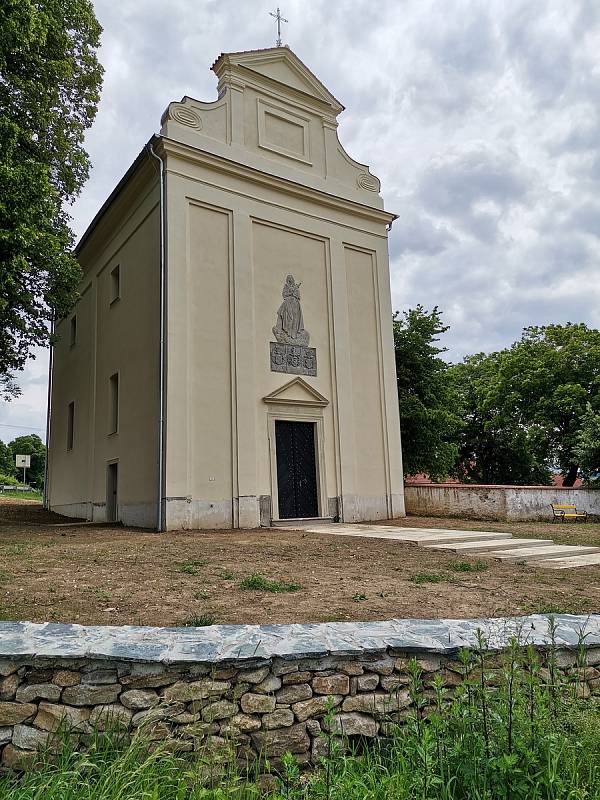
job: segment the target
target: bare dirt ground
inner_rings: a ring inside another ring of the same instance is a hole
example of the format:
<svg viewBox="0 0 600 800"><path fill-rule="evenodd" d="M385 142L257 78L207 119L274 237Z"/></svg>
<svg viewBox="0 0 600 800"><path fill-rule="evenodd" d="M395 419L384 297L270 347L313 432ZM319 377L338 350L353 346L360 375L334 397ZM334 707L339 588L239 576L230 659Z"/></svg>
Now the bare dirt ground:
<svg viewBox="0 0 600 800"><path fill-rule="evenodd" d="M557 612L587 613L600 611L600 566L557 571L472 557L467 558L393 542L275 529L252 531L195 531L160 534L134 529L77 525L54 527L66 519L43 511L38 503L0 497L0 619L109 624L182 625L203 617L207 623L274 623L442 617L468 617ZM551 538L558 542L600 545L600 524L500 523L412 517L395 521L401 526L509 531L519 536ZM254 573L269 580L300 585L294 592L272 592L240 588L241 581Z"/></svg>

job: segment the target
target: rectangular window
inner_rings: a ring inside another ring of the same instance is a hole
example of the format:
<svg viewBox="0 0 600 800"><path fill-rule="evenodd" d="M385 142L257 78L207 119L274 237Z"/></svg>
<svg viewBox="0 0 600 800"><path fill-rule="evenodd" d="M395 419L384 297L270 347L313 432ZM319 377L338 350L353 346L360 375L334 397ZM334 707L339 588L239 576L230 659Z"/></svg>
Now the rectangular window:
<svg viewBox="0 0 600 800"><path fill-rule="evenodd" d="M67 420L67 450L69 451L73 449L74 437L74 402L70 402L68 405Z"/></svg>
<svg viewBox="0 0 600 800"><path fill-rule="evenodd" d="M76 344L77 332L77 318L74 314L70 321L70 346L72 347Z"/></svg>
<svg viewBox="0 0 600 800"><path fill-rule="evenodd" d="M119 376L117 372L109 378L109 425L108 434L113 434L118 432L119 400Z"/></svg>
<svg viewBox="0 0 600 800"><path fill-rule="evenodd" d="M120 266L116 265L110 274L110 302L111 304L120 298Z"/></svg>

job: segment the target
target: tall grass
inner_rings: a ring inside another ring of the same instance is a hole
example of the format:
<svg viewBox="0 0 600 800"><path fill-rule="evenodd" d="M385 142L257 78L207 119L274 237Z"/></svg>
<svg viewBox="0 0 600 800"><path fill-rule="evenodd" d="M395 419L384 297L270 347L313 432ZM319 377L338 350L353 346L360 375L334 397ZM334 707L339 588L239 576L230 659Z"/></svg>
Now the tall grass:
<svg viewBox="0 0 600 800"><path fill-rule="evenodd" d="M331 718L322 721L325 755L314 772L301 774L292 756L285 756L279 765L279 775L268 796L276 800L534 800L600 800L600 697L583 699L585 680L593 673L586 663L583 642L577 653L577 664L567 676L558 668L556 655L552 650L546 667L540 664L535 650L511 640L503 656L489 655L484 637L480 635L477 648L458 657L463 681L453 692L447 685L449 676L423 674L415 660L409 666L410 707L390 713L383 722L385 738L374 741L343 741L327 732ZM125 742L113 736L95 735L85 755L74 751L68 736L64 736L58 757L44 759L37 770L20 777L0 778L0 799L5 800L249 800L265 795L259 784L258 769L243 775L234 759L206 753L176 755L160 745L151 753L143 733Z"/></svg>

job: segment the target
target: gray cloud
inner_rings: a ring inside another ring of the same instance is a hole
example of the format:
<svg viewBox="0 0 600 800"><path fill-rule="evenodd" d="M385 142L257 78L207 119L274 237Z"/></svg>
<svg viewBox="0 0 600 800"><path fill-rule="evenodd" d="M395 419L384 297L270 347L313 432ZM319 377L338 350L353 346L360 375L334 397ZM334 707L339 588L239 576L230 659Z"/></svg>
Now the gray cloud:
<svg viewBox="0 0 600 800"><path fill-rule="evenodd" d="M369 0L289 0L283 10L290 23L284 27L284 39L348 109L340 118L339 137L353 158L369 164L381 180L387 208L400 214L390 238L394 309L439 305L451 329L446 338L452 361L467 353L500 348L517 339L524 325L576 320L600 327L599 233L600 134L598 52L600 17L598 0L403 0L383 0L375 5ZM272 6L251 0L170 0L167 13L163 0L96 0L96 12L105 29L101 53L106 75L99 115L86 140L93 164L92 176L71 212L79 236L151 134L158 129L165 105L185 94L204 100L216 99L216 82L209 68L218 53L273 45L276 27L268 14ZM0 421L43 427L43 362L37 359L23 375L22 406L0 407Z"/></svg>

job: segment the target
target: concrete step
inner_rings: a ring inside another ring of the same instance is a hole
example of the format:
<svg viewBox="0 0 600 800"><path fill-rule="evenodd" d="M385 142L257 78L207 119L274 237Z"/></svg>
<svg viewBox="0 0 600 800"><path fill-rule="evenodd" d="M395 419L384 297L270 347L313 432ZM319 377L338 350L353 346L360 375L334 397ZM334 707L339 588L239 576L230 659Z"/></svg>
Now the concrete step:
<svg viewBox="0 0 600 800"><path fill-rule="evenodd" d="M419 538L415 537L414 541L418 542L419 546L424 547L437 542L441 544L447 544L469 542L496 541L504 542L513 538L511 534L497 533L490 532L485 533L474 531L463 532L459 531L452 531L454 532L428 533Z"/></svg>
<svg viewBox="0 0 600 800"><path fill-rule="evenodd" d="M318 517L314 518L296 518L274 519L271 522L271 527L284 527L304 529L306 525L317 526L321 524L325 525L329 525L333 523L333 517Z"/></svg>
<svg viewBox="0 0 600 800"><path fill-rule="evenodd" d="M390 528L379 530L380 526L354 526L338 525L334 526L305 528L306 532L323 533L337 535L400 541L407 543L418 544L422 546L427 544L461 542L468 541L497 540L506 541L508 535L494 532L485 533L469 531L426 531L418 529Z"/></svg>
<svg viewBox="0 0 600 800"><path fill-rule="evenodd" d="M600 566L600 552L590 554L536 561L534 566L549 569L562 569L592 566Z"/></svg>
<svg viewBox="0 0 600 800"><path fill-rule="evenodd" d="M474 553L481 552L500 551L515 548L550 545L554 543L550 540L536 540L530 539L505 538L497 540L483 540L453 543L449 544L432 544L422 545L426 548L431 549L447 550L453 552L470 552Z"/></svg>
<svg viewBox="0 0 600 800"><path fill-rule="evenodd" d="M512 561L525 560L528 562L544 559L551 559L571 556L584 555L588 555L594 553L600 553L600 548L589 546L567 545L548 545L550 546L526 547L511 549L507 549L500 552L494 552L493 557L499 560L505 560Z"/></svg>
<svg viewBox="0 0 600 800"><path fill-rule="evenodd" d="M305 525L298 529L311 533L324 533L332 535L347 536L363 536L368 534L375 535L373 527L363 529L353 525L352 526L336 523L328 524L324 523L320 525Z"/></svg>

